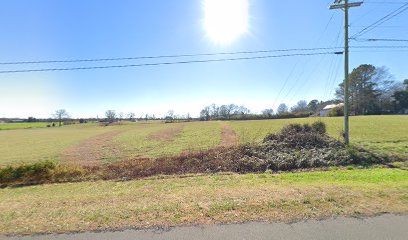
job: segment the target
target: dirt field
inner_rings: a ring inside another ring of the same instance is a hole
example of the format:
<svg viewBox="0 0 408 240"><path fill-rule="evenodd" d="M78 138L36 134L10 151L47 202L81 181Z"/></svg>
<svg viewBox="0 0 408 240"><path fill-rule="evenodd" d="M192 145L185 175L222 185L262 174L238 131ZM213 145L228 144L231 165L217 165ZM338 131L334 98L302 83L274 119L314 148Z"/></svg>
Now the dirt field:
<svg viewBox="0 0 408 240"><path fill-rule="evenodd" d="M221 134L221 146L231 146L239 144L239 140L238 137L235 132L232 128L229 123L224 123L222 127Z"/></svg>

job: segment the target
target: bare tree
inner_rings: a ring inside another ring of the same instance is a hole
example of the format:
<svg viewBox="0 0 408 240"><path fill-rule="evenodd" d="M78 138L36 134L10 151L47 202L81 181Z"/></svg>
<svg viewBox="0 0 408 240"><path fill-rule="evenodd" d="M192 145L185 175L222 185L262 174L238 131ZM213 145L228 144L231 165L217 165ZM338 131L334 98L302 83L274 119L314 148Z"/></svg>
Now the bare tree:
<svg viewBox="0 0 408 240"><path fill-rule="evenodd" d="M234 115L245 115L250 114L250 110L244 106L236 106L234 110Z"/></svg>
<svg viewBox="0 0 408 240"><path fill-rule="evenodd" d="M106 118L109 123L113 123L116 119L116 112L113 110L107 110L105 113Z"/></svg>
<svg viewBox="0 0 408 240"><path fill-rule="evenodd" d="M208 107L205 107L202 111L201 109L200 115L200 119L202 120L209 121L211 117L211 111L210 107L206 106Z"/></svg>
<svg viewBox="0 0 408 240"><path fill-rule="evenodd" d="M62 122L63 120L68 118L70 117L68 113L65 109L59 109L58 111L57 109L53 115L54 118L58 120L60 128L62 126Z"/></svg>
<svg viewBox="0 0 408 240"><path fill-rule="evenodd" d="M131 112L127 114L127 119L128 117L129 121L132 121L130 122L134 121L135 115L135 113Z"/></svg>
<svg viewBox="0 0 408 240"><path fill-rule="evenodd" d="M173 122L175 118L175 115L174 110L169 110L166 117L164 118L168 121Z"/></svg>
<svg viewBox="0 0 408 240"><path fill-rule="evenodd" d="M212 104L209 108L210 117L213 119L217 119L220 115L220 107L219 107L214 104Z"/></svg>
<svg viewBox="0 0 408 240"><path fill-rule="evenodd" d="M291 108L291 112L296 113L303 113L308 111L308 105L306 101L304 100L300 100L296 105Z"/></svg>
<svg viewBox="0 0 408 240"><path fill-rule="evenodd" d="M277 114L280 115L287 113L288 113L288 108L286 104L283 103L279 105L277 110Z"/></svg>
<svg viewBox="0 0 408 240"><path fill-rule="evenodd" d="M124 114L125 113L121 112L117 115L119 116L119 121L122 121L124 116Z"/></svg>
<svg viewBox="0 0 408 240"><path fill-rule="evenodd" d="M262 115L263 115L269 118L273 116L274 112L274 110L272 109L266 109L262 111Z"/></svg>

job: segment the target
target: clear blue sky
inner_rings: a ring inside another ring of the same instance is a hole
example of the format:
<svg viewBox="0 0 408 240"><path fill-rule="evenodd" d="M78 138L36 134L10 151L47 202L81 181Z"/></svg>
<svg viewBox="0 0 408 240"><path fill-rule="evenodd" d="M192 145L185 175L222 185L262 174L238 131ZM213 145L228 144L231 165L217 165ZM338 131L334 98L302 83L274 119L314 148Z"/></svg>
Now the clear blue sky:
<svg viewBox="0 0 408 240"><path fill-rule="evenodd" d="M294 0L249 0L249 27L247 32L227 43L221 43L209 38L204 25L203 0L43 0L1 0L0 5L0 62L146 56L296 48L330 47L341 46L343 37L336 42L343 24L343 11L329 11L328 6L333 1L323 0L304 1ZM213 63L115 69L51 72L0 74L0 117L49 117L55 109L64 108L74 117L90 117L103 116L106 109L113 109L119 112L135 112L138 117L147 113L162 116L170 109L181 115L189 113L195 117L203 107L212 103L223 104L232 103L248 106L254 113L266 108L276 108L278 104L283 102L291 106L299 100L326 99L333 98L334 86L343 80L342 56L328 55ZM380 51L366 50L351 53L351 68L364 63L388 67L398 81L408 78L407 51L386 49ZM362 7L351 9L351 33L358 31L402 5L400 4L378 4L378 2L394 2L385 0L377 1L368 0ZM389 38L408 39L408 10L402 14L363 36L363 38ZM163 61L174 61L174 59L146 60L135 61L25 65L19 66L1 65L0 70L64 67L98 66ZM393 45L386 42L376 43L351 42L351 45ZM200 57L204 59L219 57Z"/></svg>

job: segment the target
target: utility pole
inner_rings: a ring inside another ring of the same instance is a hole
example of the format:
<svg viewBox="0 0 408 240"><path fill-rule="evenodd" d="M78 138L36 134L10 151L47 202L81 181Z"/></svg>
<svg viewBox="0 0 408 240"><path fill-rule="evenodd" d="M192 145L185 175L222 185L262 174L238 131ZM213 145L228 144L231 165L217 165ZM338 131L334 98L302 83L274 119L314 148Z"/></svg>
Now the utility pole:
<svg viewBox="0 0 408 240"><path fill-rule="evenodd" d="M347 0L335 0L334 4L330 6L330 10L337 9L342 9L345 13L345 27L344 25L345 30L344 43L345 41L344 52L345 56L344 61L344 76L345 74L344 83L344 134L345 144L349 146L349 8L361 6L362 2L355 2L351 3Z"/></svg>

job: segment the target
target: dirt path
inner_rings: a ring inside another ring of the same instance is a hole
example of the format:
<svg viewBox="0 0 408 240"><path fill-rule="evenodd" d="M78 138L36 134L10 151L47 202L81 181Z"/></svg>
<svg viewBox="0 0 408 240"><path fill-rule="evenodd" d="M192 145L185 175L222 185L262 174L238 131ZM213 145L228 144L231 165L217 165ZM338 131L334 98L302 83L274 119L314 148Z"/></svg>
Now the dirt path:
<svg viewBox="0 0 408 240"><path fill-rule="evenodd" d="M221 137L221 146L231 146L238 145L239 141L237 136L235 132L231 127L231 126L226 123L222 126Z"/></svg>
<svg viewBox="0 0 408 240"><path fill-rule="evenodd" d="M153 140L164 141L171 141L175 139L178 134L180 134L183 129L185 125L183 124L177 124L177 125L170 127L172 128L163 129L153 133L149 136L149 139Z"/></svg>
<svg viewBox="0 0 408 240"><path fill-rule="evenodd" d="M112 138L127 130L115 130L95 136L84 141L65 150L61 155L61 160L64 162L82 165L91 166L98 165L106 161L109 161L121 159L123 157L121 152L119 148L112 143Z"/></svg>

